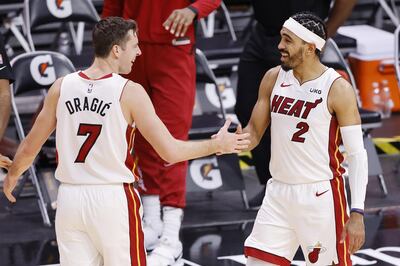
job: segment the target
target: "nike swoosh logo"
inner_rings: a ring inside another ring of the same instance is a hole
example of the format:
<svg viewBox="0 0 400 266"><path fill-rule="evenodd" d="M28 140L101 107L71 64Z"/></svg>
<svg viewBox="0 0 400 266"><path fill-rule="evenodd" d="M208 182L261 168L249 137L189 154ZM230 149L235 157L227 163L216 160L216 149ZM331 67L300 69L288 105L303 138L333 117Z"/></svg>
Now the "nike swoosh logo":
<svg viewBox="0 0 400 266"><path fill-rule="evenodd" d="M329 189L321 193L316 192L316 195L315 193L316 197L318 197L324 194L329 191Z"/></svg>
<svg viewBox="0 0 400 266"><path fill-rule="evenodd" d="M181 259L183 255L183 252L182 252L176 257L174 257L175 262Z"/></svg>
<svg viewBox="0 0 400 266"><path fill-rule="evenodd" d="M292 85L293 84L285 84L283 81L280 86L283 87L288 87Z"/></svg>
<svg viewBox="0 0 400 266"><path fill-rule="evenodd" d="M0 71L6 67L7 66L4 66L0 68Z"/></svg>

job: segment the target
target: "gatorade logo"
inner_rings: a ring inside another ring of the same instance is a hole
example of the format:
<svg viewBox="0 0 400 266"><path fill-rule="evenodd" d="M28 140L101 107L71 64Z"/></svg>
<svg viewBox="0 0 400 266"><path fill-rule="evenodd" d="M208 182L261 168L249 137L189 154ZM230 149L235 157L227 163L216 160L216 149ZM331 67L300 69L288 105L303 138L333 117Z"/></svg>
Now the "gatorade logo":
<svg viewBox="0 0 400 266"><path fill-rule="evenodd" d="M38 84L43 85L45 86L50 85L56 80L56 76L55 69L54 69L51 55L41 55L33 58L30 65L30 71L33 78Z"/></svg>
<svg viewBox="0 0 400 266"><path fill-rule="evenodd" d="M217 83L218 81L219 86L218 88L222 99L222 103L225 109L233 108L235 106L236 102L236 98L235 93L232 87L231 80L227 77L219 77L221 78L217 78ZM210 103L215 107L220 108L220 104L216 90L215 85L208 82L205 86L205 93Z"/></svg>
<svg viewBox="0 0 400 266"><path fill-rule="evenodd" d="M71 0L46 0L47 5L48 9L52 15L58 18L65 18L71 15L72 13L72 5Z"/></svg>
<svg viewBox="0 0 400 266"><path fill-rule="evenodd" d="M216 189L222 186L222 179L220 171L218 167L217 158L213 157L209 158L193 160L190 165L190 174L195 184L201 188L209 190Z"/></svg>

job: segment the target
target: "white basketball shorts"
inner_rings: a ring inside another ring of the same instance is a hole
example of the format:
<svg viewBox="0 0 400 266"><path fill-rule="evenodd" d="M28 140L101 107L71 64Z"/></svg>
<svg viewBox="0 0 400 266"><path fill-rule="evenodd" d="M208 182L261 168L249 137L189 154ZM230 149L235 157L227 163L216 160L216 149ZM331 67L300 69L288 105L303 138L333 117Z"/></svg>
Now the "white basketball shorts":
<svg viewBox="0 0 400 266"><path fill-rule="evenodd" d="M96 266L100 265L137 266L146 266L146 256L141 220L142 214L140 197L132 184L85 185L77 185L61 184L59 188L56 217L56 233L60 257L60 266Z"/></svg>
<svg viewBox="0 0 400 266"><path fill-rule="evenodd" d="M305 258L308 265L335 265L347 266L351 265L350 255L348 251L348 239L343 243L339 243L342 231L348 218L346 195L345 196L343 177L330 180L307 184L285 184L271 178L267 185L265 197L256 218L252 232L245 242L245 255L278 265L289 265L300 245Z"/></svg>

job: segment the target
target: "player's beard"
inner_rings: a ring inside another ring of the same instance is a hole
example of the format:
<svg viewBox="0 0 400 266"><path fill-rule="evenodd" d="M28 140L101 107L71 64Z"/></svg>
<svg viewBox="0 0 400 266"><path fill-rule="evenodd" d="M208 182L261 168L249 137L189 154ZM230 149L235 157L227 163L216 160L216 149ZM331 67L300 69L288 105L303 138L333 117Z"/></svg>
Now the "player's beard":
<svg viewBox="0 0 400 266"><path fill-rule="evenodd" d="M295 54L291 55L287 52L283 50L280 51L288 54L288 57L286 62L281 62L281 67L284 71L288 71L294 68L303 62L303 47L301 47Z"/></svg>

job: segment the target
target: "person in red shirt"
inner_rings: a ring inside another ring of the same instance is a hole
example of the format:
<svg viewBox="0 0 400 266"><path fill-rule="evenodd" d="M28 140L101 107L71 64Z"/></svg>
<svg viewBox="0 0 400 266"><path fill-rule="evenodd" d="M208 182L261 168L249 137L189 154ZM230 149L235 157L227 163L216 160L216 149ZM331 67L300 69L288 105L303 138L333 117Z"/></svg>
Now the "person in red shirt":
<svg viewBox="0 0 400 266"><path fill-rule="evenodd" d="M117 16L133 19L137 22L140 28L138 36L142 52L142 56L137 59L128 78L142 85L148 93L154 105L156 112L173 136L178 139L186 140L191 126L195 92L195 60L194 55L195 34L194 21L207 16L220 5L221 0L176 0L172 1L158 0L104 0L102 17ZM139 132L135 141L135 152L138 157L138 164L142 173L143 181L141 191L144 209L143 224L146 248L152 251L148 258L148 265L183 265L181 258L182 252L182 245L179 239L179 234L185 203L185 184L187 169L187 162L178 163L171 165L165 163ZM163 221L161 218L161 205Z"/></svg>

